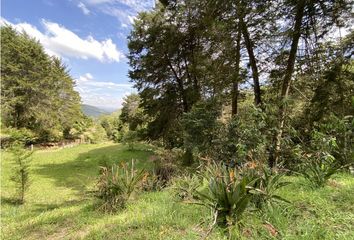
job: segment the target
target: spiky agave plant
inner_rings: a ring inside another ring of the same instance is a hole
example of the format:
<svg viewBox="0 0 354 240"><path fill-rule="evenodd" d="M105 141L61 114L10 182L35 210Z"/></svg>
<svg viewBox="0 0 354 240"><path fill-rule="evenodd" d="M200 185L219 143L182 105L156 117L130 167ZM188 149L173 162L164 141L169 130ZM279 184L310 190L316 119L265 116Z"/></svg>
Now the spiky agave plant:
<svg viewBox="0 0 354 240"><path fill-rule="evenodd" d="M251 200L258 209L262 209L264 205L273 205L278 202L290 202L278 195L277 192L280 188L284 187L290 184L290 182L283 181L284 173L273 172L271 169L262 166L256 170L258 174L250 174L254 180L253 185L249 186L250 191L253 195Z"/></svg>
<svg viewBox="0 0 354 240"><path fill-rule="evenodd" d="M189 201L194 199L197 195L196 194L197 189L200 187L201 181L200 177L196 175L190 175L186 174L179 177L176 177L172 179L170 188L173 194L177 199L185 201Z"/></svg>
<svg viewBox="0 0 354 240"><path fill-rule="evenodd" d="M201 174L206 187L199 191L196 191L197 199L197 204L209 207L212 211L215 218L214 220L219 226L224 227L239 223L243 213L247 207L252 195L248 191L247 187L250 183L250 179L246 176L241 177L236 171L236 169L219 164L212 164L205 169Z"/></svg>
<svg viewBox="0 0 354 240"><path fill-rule="evenodd" d="M121 209L125 208L128 201L131 195L137 188L140 182L144 176L144 170L139 171L134 169L134 163L133 160L130 168L127 164L115 165L111 167L101 167L101 174L98 181L97 186L96 197L102 201L101 209L106 212L112 212Z"/></svg>

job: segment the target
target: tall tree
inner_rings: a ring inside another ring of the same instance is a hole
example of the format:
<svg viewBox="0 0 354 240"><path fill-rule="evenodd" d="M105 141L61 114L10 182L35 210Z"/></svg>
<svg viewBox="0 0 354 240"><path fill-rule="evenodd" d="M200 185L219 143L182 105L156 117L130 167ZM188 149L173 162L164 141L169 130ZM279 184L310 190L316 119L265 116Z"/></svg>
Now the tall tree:
<svg viewBox="0 0 354 240"><path fill-rule="evenodd" d="M63 132L66 128L70 128L74 122L81 118L80 102L80 98L77 92L73 90L74 85L74 81L69 74L66 67L61 63L59 59L48 57L40 43L28 36L27 34L18 32L8 25L1 28L1 63L2 85L1 97L2 113L2 122L6 127L25 128L32 130L39 135L44 140L49 140L53 138L63 137Z"/></svg>
<svg viewBox="0 0 354 240"><path fill-rule="evenodd" d="M342 1L336 2L324 0L320 1L300 0L298 1L289 1L284 4L285 9L292 9L289 13L294 15L293 20L290 24L290 44L290 48L285 69L284 70L278 102L279 105L277 130L274 139L274 146L269 158L269 165L273 167L278 163L280 157L282 138L286 116L287 107L286 107L292 80L294 73L298 50L300 37L304 36L304 42L302 52L306 52L310 50L308 43L307 45L309 39L313 39L315 45L327 36L328 32L335 27L338 27L338 22L347 14L351 7L349 1Z"/></svg>

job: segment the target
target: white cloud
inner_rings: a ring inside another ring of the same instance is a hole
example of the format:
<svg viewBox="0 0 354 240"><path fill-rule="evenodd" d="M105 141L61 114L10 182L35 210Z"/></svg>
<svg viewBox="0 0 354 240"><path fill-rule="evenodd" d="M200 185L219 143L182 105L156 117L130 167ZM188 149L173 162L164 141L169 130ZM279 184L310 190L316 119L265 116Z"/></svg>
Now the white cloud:
<svg viewBox="0 0 354 240"><path fill-rule="evenodd" d="M87 82L93 79L93 76L89 73L87 73L79 77L78 82Z"/></svg>
<svg viewBox="0 0 354 240"><path fill-rule="evenodd" d="M84 0L87 4L94 5L101 5L105 4L116 5L120 5L126 8L130 8L135 10L136 11L143 11L151 8L155 6L155 0Z"/></svg>
<svg viewBox="0 0 354 240"><path fill-rule="evenodd" d="M77 6L82 10L82 11L85 15L89 15L90 14L90 10L88 9L84 3L80 2L79 3Z"/></svg>
<svg viewBox="0 0 354 240"><path fill-rule="evenodd" d="M134 23L135 17L133 16L128 16L128 19L132 25Z"/></svg>
<svg viewBox="0 0 354 240"><path fill-rule="evenodd" d="M93 5L105 3L113 2L116 0L86 0L89 4L93 4Z"/></svg>
<svg viewBox="0 0 354 240"><path fill-rule="evenodd" d="M155 0L99 0L82 0L88 5L94 7L105 14L112 16L117 18L121 24L121 26L125 28L134 23L134 19L138 12L145 11L152 9L155 5Z"/></svg>
<svg viewBox="0 0 354 240"><path fill-rule="evenodd" d="M89 72L85 74L80 76L76 81L76 85L75 89L79 92L83 103L91 105L109 108L119 108L121 105L124 97L129 94L136 91L133 88L132 84L120 83L116 83L108 81L99 81L94 78Z"/></svg>
<svg viewBox="0 0 354 240"><path fill-rule="evenodd" d="M102 62L118 62L124 58L124 54L118 50L116 46L110 38L102 41L98 41L91 36L86 37L86 39L81 38L73 32L67 29L63 26L56 23L45 20L42 20L42 24L45 30L45 33L40 32L36 27L26 22L15 24L11 23L4 19L2 19L1 24L6 23L12 25L17 31L25 31L29 35L40 41L48 54L57 56L78 58L85 59L96 59Z"/></svg>

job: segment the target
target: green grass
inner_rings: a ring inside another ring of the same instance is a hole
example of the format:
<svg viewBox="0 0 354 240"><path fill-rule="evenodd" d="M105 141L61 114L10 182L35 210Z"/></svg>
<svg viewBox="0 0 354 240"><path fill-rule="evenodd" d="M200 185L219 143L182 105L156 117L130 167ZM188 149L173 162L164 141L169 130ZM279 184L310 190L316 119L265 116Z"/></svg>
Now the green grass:
<svg viewBox="0 0 354 240"><path fill-rule="evenodd" d="M132 158L136 159L138 167L151 168L151 164L148 159L152 152L147 146L139 145L140 150L128 151L126 147L121 145L107 143L95 145L83 145L60 150L37 151L34 155L32 163L32 184L26 198L26 203L21 206L13 205L11 201L14 194L13 184L9 180L11 173L11 161L8 153L2 153L1 170L1 230L2 239L200 239L208 230L208 225L210 221L210 212L206 209L193 205L177 202L169 190L134 195L126 210L113 214L103 214L95 209L95 201L86 192L92 189L98 175L99 165L106 161L111 163L123 161L130 162ZM306 182L298 177L287 177L292 184L281 190L280 195L293 202L262 213L253 211L246 212L240 239L354 239L354 178L349 175L337 175L328 185L321 189L313 190L306 186ZM209 239L228 239L221 229L216 229L210 234ZM276 237L272 236L265 226L271 224L278 233ZM233 231L230 238L236 238L236 231Z"/></svg>

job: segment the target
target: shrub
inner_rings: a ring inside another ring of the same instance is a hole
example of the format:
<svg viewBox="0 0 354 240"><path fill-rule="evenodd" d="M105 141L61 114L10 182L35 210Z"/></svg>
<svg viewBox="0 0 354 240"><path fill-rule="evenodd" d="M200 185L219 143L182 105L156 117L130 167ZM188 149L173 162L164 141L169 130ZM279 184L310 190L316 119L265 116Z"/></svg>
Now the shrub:
<svg viewBox="0 0 354 240"><path fill-rule="evenodd" d="M341 165L335 158L332 153L336 151L337 147L336 138L317 131L313 131L312 138L310 142L310 146L304 151L302 149L298 149L298 154L303 158L303 163L300 170L300 174L308 181L313 188L323 187L331 177L334 174L346 166Z"/></svg>
<svg viewBox="0 0 354 240"><path fill-rule="evenodd" d="M130 131L127 131L124 135L122 139L122 143L128 145L128 149L130 150L134 150L134 146L138 140L138 135L136 131L128 130Z"/></svg>
<svg viewBox="0 0 354 240"><path fill-rule="evenodd" d="M132 193L136 190L144 176L144 170L138 171L134 169L134 162L132 159L132 163L129 168L127 164L115 165L109 168L107 167L101 167L101 174L98 181L97 186L96 197L102 201L101 209L106 212L113 212L125 208L128 201Z"/></svg>
<svg viewBox="0 0 354 240"><path fill-rule="evenodd" d="M1 147L4 148L11 147L11 145L20 143L24 145L27 145L33 143L38 139L36 135L30 130L25 128L18 129L14 128L5 128L7 129L3 129L3 136L1 136Z"/></svg>
<svg viewBox="0 0 354 240"><path fill-rule="evenodd" d="M25 194L27 191L30 185L30 163L32 159L31 156L33 153L33 151L29 151L23 148L23 146L19 144L15 144L17 145L12 146L11 150L10 150L13 155L14 165L13 170L13 174L11 178L11 179L15 184L18 195L18 202L22 205L25 201Z"/></svg>
<svg viewBox="0 0 354 240"><path fill-rule="evenodd" d="M339 118L332 114L328 116L328 117L323 124L320 125L320 131L326 133L326 135L331 136L336 139L336 147L331 154L337 159L342 166L347 165L354 164L354 133L353 135L354 127L354 116L349 115L342 118Z"/></svg>
<svg viewBox="0 0 354 240"><path fill-rule="evenodd" d="M90 138L91 143L100 143L106 140L107 138L107 136L104 128L99 124L97 124L95 123L93 127L89 130L91 130L91 140Z"/></svg>
<svg viewBox="0 0 354 240"><path fill-rule="evenodd" d="M196 149L197 151L202 153L206 153L210 147L215 136L215 132L219 127L218 117L219 117L221 113L220 104L219 105L215 98L199 102L194 105L190 112L184 114L182 120L182 124L184 135L184 146L187 152L191 152Z"/></svg>
<svg viewBox="0 0 354 240"><path fill-rule="evenodd" d="M161 149L155 151L156 155L154 156L152 160L154 164L153 174L157 177L157 181L158 180L162 187L166 187L169 182L173 177L175 175L179 172L179 169L178 164L183 154L181 150L175 149L169 150Z"/></svg>
<svg viewBox="0 0 354 240"><path fill-rule="evenodd" d="M269 143L269 139L270 134L267 128L267 118L266 114L262 112L262 110L255 108L251 108L235 116L222 125L215 134L211 145L208 151L209 156L216 161L223 162L227 159L232 166L235 166L235 164L242 165L243 163L257 159L257 161L266 161L267 153L267 147Z"/></svg>
<svg viewBox="0 0 354 240"><path fill-rule="evenodd" d="M241 219L242 215L246 209L253 195L248 191L247 186L252 183L247 176L241 176L236 173L236 168L228 168L222 165L213 164L205 168L206 169L201 175L203 182L207 184L206 188L196 192L197 198L196 204L199 204L210 208L214 214L215 219L214 220L218 225L223 227L237 224Z"/></svg>
<svg viewBox="0 0 354 240"><path fill-rule="evenodd" d="M119 124L119 125L116 130L115 128L112 132L112 140L115 142L120 143L118 142L123 142L124 135L125 135L128 130L128 127L124 124Z"/></svg>

